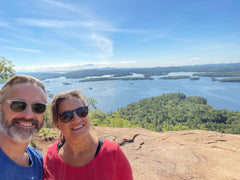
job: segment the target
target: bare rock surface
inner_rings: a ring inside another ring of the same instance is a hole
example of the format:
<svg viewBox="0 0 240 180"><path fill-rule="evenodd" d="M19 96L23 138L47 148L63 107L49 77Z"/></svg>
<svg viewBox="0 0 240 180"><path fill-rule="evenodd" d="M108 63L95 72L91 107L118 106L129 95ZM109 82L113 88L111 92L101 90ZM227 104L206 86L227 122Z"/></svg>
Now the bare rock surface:
<svg viewBox="0 0 240 180"><path fill-rule="evenodd" d="M98 127L93 127L91 132L96 135L119 143L124 151L129 160L133 170L134 179L139 180L240 180L240 135L224 134L216 132L195 130L188 131L168 132L160 133L138 128L140 129L122 128ZM38 141L37 144L40 148L39 149L44 155L48 146ZM52 144L54 142L47 142L48 144Z"/></svg>

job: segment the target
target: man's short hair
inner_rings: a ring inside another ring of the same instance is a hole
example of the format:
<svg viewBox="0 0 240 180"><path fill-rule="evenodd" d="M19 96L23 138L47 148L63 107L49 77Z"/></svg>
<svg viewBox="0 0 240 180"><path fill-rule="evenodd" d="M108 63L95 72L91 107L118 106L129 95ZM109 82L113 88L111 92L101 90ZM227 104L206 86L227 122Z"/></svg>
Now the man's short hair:
<svg viewBox="0 0 240 180"><path fill-rule="evenodd" d="M39 80L38 79L31 76L23 75L16 75L14 76L8 80L2 88L0 92L0 100L2 100L3 99L5 94L7 91L12 85L24 83L30 83L34 85L39 86L43 90L45 94L47 94L44 84Z"/></svg>

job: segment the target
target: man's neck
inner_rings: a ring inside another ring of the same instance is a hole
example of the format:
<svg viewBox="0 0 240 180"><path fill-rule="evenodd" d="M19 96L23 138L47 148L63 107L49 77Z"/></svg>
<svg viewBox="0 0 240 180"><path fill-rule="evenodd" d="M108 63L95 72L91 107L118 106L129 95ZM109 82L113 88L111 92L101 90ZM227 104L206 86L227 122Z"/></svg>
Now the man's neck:
<svg viewBox="0 0 240 180"><path fill-rule="evenodd" d="M29 157L28 156L26 152L26 149L29 143L22 143L16 142L11 139L5 135L5 134L0 131L0 147L5 154L12 160L16 163L20 165L26 166L28 162Z"/></svg>

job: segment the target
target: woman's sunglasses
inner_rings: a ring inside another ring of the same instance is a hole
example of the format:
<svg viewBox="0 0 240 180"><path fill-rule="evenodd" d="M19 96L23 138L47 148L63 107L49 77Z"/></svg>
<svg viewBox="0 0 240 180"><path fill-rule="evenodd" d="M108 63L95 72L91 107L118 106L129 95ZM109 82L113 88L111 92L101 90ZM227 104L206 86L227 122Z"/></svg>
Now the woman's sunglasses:
<svg viewBox="0 0 240 180"><path fill-rule="evenodd" d="M88 114L88 106L83 106L85 107L80 107L74 110L68 111L64 111L64 112L58 114L58 115L60 119L63 123L66 123L72 120L73 116L73 112L75 111L78 116L78 117L82 118L87 116Z"/></svg>
<svg viewBox="0 0 240 180"><path fill-rule="evenodd" d="M27 105L27 103L25 101L21 100L2 100L4 101L0 101L0 103L7 102L8 102L10 107L11 111L16 112L22 112L26 109ZM43 103L38 102L36 103L31 104L32 112L36 113L37 114L41 114L45 112L47 105Z"/></svg>

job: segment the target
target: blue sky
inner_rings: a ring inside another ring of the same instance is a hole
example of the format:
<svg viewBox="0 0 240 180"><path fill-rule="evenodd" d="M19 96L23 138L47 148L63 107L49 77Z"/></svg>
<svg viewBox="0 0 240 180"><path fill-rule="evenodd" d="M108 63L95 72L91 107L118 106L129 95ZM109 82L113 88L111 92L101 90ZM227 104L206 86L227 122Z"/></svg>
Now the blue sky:
<svg viewBox="0 0 240 180"><path fill-rule="evenodd" d="M81 68L110 67L146 67L192 65L199 64L233 63L240 62L240 0L120 0L33 0L22 0L24 1L10 0L6 1L2 0L0 11L0 55L12 61L17 71L67 70L74 70L74 66Z"/></svg>

